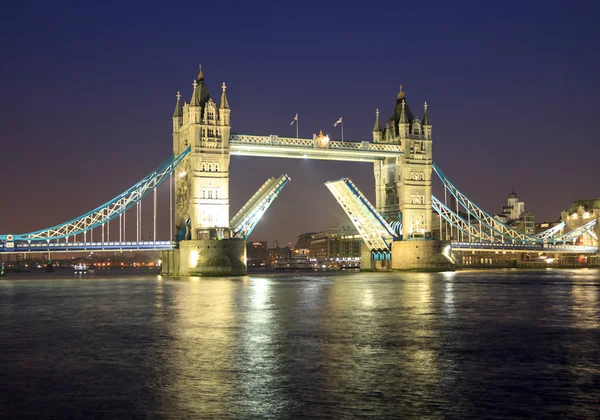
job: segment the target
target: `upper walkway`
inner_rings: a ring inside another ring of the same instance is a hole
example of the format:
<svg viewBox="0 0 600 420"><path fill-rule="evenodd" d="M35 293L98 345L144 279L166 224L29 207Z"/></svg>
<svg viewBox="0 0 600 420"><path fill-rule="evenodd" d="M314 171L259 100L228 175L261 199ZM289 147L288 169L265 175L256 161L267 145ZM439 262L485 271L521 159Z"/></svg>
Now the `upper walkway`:
<svg viewBox="0 0 600 420"><path fill-rule="evenodd" d="M275 135L263 136L240 134L231 134L230 139L230 150L232 155L256 156L263 157L295 158L300 159L306 158L311 159L348 161L373 162L401 155L403 151L399 145L385 144L377 144L364 141L360 142L322 141L317 138L312 139L281 137Z"/></svg>

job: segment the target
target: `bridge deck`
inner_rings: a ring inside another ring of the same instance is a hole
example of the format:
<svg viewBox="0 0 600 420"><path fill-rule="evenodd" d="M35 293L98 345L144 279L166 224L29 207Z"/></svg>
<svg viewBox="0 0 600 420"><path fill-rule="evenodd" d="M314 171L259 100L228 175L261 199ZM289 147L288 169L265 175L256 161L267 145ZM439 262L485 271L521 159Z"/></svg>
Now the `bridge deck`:
<svg viewBox="0 0 600 420"><path fill-rule="evenodd" d="M373 162L389 157L394 157L404 154L399 145L385 144L376 144L368 142L352 142L330 141L325 144L321 144L315 139L309 139L281 137L275 135L261 136L238 134L232 134L230 138L230 149L232 155L238 155L264 157L269 157L328 160Z"/></svg>
<svg viewBox="0 0 600 420"><path fill-rule="evenodd" d="M522 244L505 243L467 242L452 242L452 251L499 251L522 252L542 252L584 254L593 254L598 253L598 247L588 246L579 246L575 245L542 243Z"/></svg>
<svg viewBox="0 0 600 420"><path fill-rule="evenodd" d="M155 250L169 250L175 248L176 242L168 241L114 242L61 242L49 243L43 242L21 243L15 243L13 248L9 250L0 246L0 254L17 253L78 252L107 252Z"/></svg>

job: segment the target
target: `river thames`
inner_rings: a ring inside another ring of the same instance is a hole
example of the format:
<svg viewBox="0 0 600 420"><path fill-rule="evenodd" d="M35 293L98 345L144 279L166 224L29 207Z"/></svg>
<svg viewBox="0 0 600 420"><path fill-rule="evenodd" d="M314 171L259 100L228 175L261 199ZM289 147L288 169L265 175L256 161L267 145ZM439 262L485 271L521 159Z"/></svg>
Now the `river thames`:
<svg viewBox="0 0 600 420"><path fill-rule="evenodd" d="M45 274L14 275L0 281L0 413L3 417L72 418L336 418L556 418L589 419L600 417L600 272L596 270L557 270L535 271L500 270L445 273L253 273L245 277L167 279L156 275L124 276L117 272L76 275L67 272L41 279Z"/></svg>

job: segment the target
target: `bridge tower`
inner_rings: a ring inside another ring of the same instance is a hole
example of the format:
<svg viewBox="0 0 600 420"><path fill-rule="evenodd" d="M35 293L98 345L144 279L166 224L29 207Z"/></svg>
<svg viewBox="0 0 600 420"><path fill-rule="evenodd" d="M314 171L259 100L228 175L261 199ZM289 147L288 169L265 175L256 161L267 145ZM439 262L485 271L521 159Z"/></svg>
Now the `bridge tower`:
<svg viewBox="0 0 600 420"><path fill-rule="evenodd" d="M373 134L373 142L378 143L399 144L404 153L401 157L389 158L374 164L374 173L376 184L376 208L389 222L397 220L402 221L402 235L404 240L416 237L430 237L432 228L431 185L432 165L432 126L430 122L426 104L425 102L423 120L413 116L401 85L394 109L383 130L380 126L378 109Z"/></svg>
<svg viewBox="0 0 600 420"><path fill-rule="evenodd" d="M402 222L402 240L392 242L392 258L389 267L379 267L375 269L418 269L445 270L454 268L454 262L449 258L448 243L432 239L432 126L428 114L427 103L424 104L424 111L422 120L414 116L407 102L405 93L400 85L395 106L390 117L382 130L379 120L379 110L376 111L376 117L373 133L373 142L400 145L403 152L402 156L390 158L374 163L374 173L376 193L376 210L395 226L401 226L398 221ZM364 253L361 262L365 259L368 254Z"/></svg>
<svg viewBox="0 0 600 420"><path fill-rule="evenodd" d="M177 92L177 100L173 117L173 152L177 156L191 145L191 150L187 158L180 165L175 176L175 224L179 248L172 252L173 256L167 258L167 271L171 274L183 275L192 274L242 274L246 272L245 257L245 240L231 239L229 211L229 174L230 152L229 144L231 124L230 115L231 111L227 99L225 82L221 85L222 91L219 105L212 99L206 85L202 65L194 82L190 102L181 104L181 94Z"/></svg>
<svg viewBox="0 0 600 420"><path fill-rule="evenodd" d="M190 102L181 105L179 92L173 118L173 151L176 156L188 147L192 146L190 155L179 169L175 182L176 186L175 224L180 235L178 239L195 240L200 238L205 229L217 229L221 238L226 237L229 226L229 161L230 111L226 95L226 86L223 82L220 105L216 104L211 97L205 82L203 71L201 66L197 78L193 83L193 90Z"/></svg>

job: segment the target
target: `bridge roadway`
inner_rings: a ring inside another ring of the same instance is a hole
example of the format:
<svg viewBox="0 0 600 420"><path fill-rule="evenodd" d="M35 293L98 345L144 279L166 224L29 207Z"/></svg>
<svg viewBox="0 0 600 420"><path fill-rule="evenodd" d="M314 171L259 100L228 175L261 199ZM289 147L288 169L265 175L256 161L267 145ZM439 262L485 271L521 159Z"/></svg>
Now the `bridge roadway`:
<svg viewBox="0 0 600 420"><path fill-rule="evenodd" d="M0 254L19 253L76 252L106 252L168 250L176 248L176 241L144 241L138 242L134 241L120 242L116 241L104 242L56 242L34 241L30 243L24 242L14 242L14 248L5 248L5 244L0 244ZM598 247L587 246L545 244L523 244L501 243L470 242L452 242L452 251L467 251L490 252L499 251L522 252L540 252L586 254L597 254L599 251Z"/></svg>
<svg viewBox="0 0 600 420"><path fill-rule="evenodd" d="M172 241L146 241L134 242L136 241L118 242L57 242L49 243L48 242L15 242L12 250L5 249L0 243L0 254L9 253L26 253L69 252L110 252L133 251L171 250L175 248L176 243Z"/></svg>
<svg viewBox="0 0 600 420"><path fill-rule="evenodd" d="M452 251L500 251L523 252L540 252L584 254L594 254L599 252L598 247L588 246L584 246L561 244L563 245L546 243L524 244L503 243L493 242L495 243L477 242L452 242Z"/></svg>
<svg viewBox="0 0 600 420"><path fill-rule="evenodd" d="M302 159L304 158L326 160L369 162L381 161L385 158L401 156L403 152L399 145L385 144L378 144L367 142L350 142L334 141L320 142L316 139L281 137L276 135L262 136L239 134L231 134L230 139L230 151L232 155L267 157L292 158Z"/></svg>

